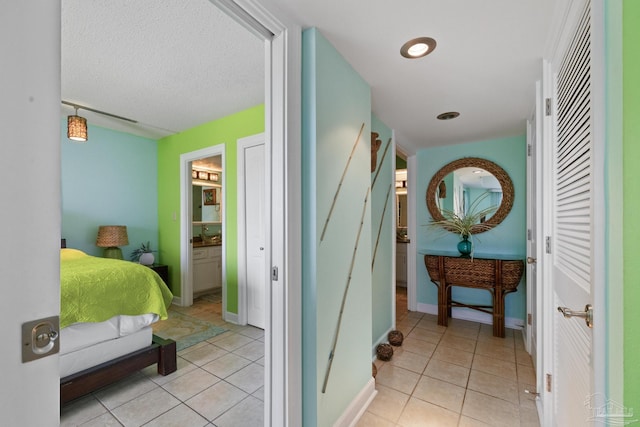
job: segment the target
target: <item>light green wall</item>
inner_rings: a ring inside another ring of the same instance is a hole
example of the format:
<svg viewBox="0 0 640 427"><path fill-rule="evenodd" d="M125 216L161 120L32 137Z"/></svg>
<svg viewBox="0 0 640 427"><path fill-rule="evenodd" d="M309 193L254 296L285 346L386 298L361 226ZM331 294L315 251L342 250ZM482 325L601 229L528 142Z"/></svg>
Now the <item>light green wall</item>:
<svg viewBox="0 0 640 427"><path fill-rule="evenodd" d="M623 222L624 238L623 246L624 254L624 399L624 407L634 409L637 416L640 411L640 308L640 266L637 255L637 243L640 239L640 223L636 218L640 209L640 183L636 171L640 157L640 102L640 51L637 44L640 39L640 3L636 0L624 0L623 5L623 162L624 201L623 212L624 218Z"/></svg>
<svg viewBox="0 0 640 427"><path fill-rule="evenodd" d="M237 139L264 132L264 106L260 105L218 120L213 121L177 134L161 139L158 144L158 214L160 253L163 262L170 266L170 282L174 295L181 296L180 246L180 155L220 144L225 144L225 168L224 172L225 186L225 202L226 240L224 244L226 260L226 281L227 311L237 313L237 199L236 195L237 179Z"/></svg>
<svg viewBox="0 0 640 427"><path fill-rule="evenodd" d="M126 225L130 244L122 247L123 257L128 260L131 252L143 243L150 242L153 249L158 249L158 224L156 184L157 178L157 141L121 132L90 125L88 127L89 140L83 144L69 141L66 136L66 118L61 122L62 204L62 237L66 238L68 246L82 250L91 255L101 256L103 250L95 245L98 225ZM37 188L32 193L37 197Z"/></svg>
<svg viewBox="0 0 640 427"><path fill-rule="evenodd" d="M371 174L372 186L371 213L372 235L372 256L376 255L372 262L372 345L385 341L394 321L392 308L396 305L392 298L392 288L395 284L395 280L392 276L394 259L392 250L395 243L395 233L396 221L394 215L395 201L394 150L391 129L373 115L371 121L372 132L380 134L378 138L382 143L377 153L377 169ZM389 144L386 155L384 153L386 145Z"/></svg>
<svg viewBox="0 0 640 427"><path fill-rule="evenodd" d="M452 233L440 233L427 227L430 219L424 197L431 177L442 167L452 161L464 157L478 157L493 161L505 170L513 181L515 196L512 210L502 223L490 231L474 236L475 251L479 253L504 254L517 254L526 257L526 138L522 136L514 137L419 150L417 154L417 188L418 200L416 217L418 226L417 235L417 301L424 304L437 305L437 289L428 279L423 257L420 253L429 250L440 250L455 251L459 236ZM507 295L505 299L505 316L524 321L526 314L526 286L523 278L517 292ZM491 294L486 291L454 287L453 292L454 299L475 304L491 304ZM448 185L447 196L451 192Z"/></svg>
<svg viewBox="0 0 640 427"><path fill-rule="evenodd" d="M352 401L371 379L371 200L367 203L361 233L358 241L365 196L371 183L370 166L370 129L371 111L370 88L316 29L303 31L302 47L303 135L302 167L303 185L303 354L303 426L308 427L333 425ZM337 329L342 300L349 282L348 291L334 356L326 391L322 393L324 379L329 363L329 356ZM364 128L346 174L323 240L321 235L335 195L362 124ZM353 266L350 283L348 279L352 258ZM353 251L357 240L357 251Z"/></svg>

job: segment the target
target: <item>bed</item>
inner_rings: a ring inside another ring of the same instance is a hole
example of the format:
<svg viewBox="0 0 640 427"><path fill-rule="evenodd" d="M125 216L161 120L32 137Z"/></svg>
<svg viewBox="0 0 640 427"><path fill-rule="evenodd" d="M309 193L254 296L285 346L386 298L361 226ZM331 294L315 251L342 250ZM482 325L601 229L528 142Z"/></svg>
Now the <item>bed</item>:
<svg viewBox="0 0 640 427"><path fill-rule="evenodd" d="M63 404L123 378L150 365L157 364L158 373L164 376L176 371L176 342L154 336L151 325L156 321L167 318L167 309L173 297L170 291L156 272L149 268L132 262L94 257L75 249L66 248L66 243L63 238L61 252L60 372L60 402Z"/></svg>

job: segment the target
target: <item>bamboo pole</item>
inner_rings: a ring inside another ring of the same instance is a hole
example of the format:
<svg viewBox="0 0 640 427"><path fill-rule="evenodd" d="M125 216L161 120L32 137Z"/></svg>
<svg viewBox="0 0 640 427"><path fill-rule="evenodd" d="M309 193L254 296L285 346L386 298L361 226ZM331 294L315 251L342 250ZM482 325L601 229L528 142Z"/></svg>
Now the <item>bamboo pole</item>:
<svg viewBox="0 0 640 427"><path fill-rule="evenodd" d="M359 228L357 234L352 257L350 265L346 284L339 313L338 320L331 349L329 356L328 364L322 388L322 393L325 393L334 357L341 325L346 300L351 280L359 242L363 225L370 191L370 187L367 187L367 191L364 200L363 209Z"/></svg>
<svg viewBox="0 0 640 427"><path fill-rule="evenodd" d="M361 138L361 137L365 124L364 121L362 124L356 140L344 169L336 191L327 217L321 234L320 242L322 242L324 238L328 224L331 218L336 202L349 166L356 148Z"/></svg>
<svg viewBox="0 0 640 427"><path fill-rule="evenodd" d="M385 201L382 214L378 231L375 245L372 260L372 264L371 268L373 272L377 251L377 250L382 229L384 219L389 199L389 197L391 190L393 186L393 182L392 184L390 184L387 192Z"/></svg>

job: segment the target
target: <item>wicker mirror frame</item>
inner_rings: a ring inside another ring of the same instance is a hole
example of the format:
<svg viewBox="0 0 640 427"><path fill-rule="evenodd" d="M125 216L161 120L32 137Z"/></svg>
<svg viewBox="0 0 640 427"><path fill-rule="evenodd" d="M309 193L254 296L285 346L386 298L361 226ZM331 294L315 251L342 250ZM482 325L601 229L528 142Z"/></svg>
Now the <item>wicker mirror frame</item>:
<svg viewBox="0 0 640 427"><path fill-rule="evenodd" d="M438 187L445 177L449 174L460 168L469 167L481 168L491 173L499 182L501 186L503 195L501 204L493 216L483 223L483 226L475 226L470 230L474 234L478 234L489 230L502 222L507 216L512 209L514 197L514 189L513 184L509 176L502 167L491 161L481 158L469 157L455 160L441 168L432 178L427 188L426 195L426 202L428 210L432 218L436 221L441 221L445 219L436 203L436 196Z"/></svg>

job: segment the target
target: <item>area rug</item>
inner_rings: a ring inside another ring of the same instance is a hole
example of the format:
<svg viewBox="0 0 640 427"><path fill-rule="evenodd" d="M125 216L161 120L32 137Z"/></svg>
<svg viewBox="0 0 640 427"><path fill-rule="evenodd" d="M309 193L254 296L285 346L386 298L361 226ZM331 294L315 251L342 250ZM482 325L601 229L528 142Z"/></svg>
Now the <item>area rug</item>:
<svg viewBox="0 0 640 427"><path fill-rule="evenodd" d="M154 334L162 338L176 340L177 352L184 349L216 336L227 331L227 329L222 328L204 320L175 311L169 311L169 319L157 322L153 328Z"/></svg>

